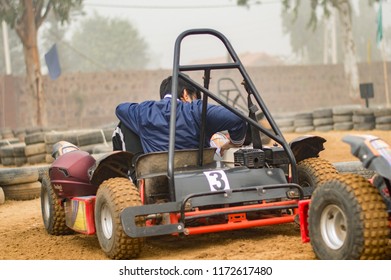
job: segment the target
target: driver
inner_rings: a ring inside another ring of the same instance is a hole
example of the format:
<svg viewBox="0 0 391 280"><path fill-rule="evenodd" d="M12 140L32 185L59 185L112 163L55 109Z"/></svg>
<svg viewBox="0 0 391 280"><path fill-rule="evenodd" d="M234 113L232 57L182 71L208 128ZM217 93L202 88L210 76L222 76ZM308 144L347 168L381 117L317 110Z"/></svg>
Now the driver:
<svg viewBox="0 0 391 280"><path fill-rule="evenodd" d="M133 133L139 136L142 149L144 153L163 151L167 151L169 146L169 128L171 112L171 77L167 77L161 84L161 101L147 101L140 103L132 103L128 102L117 105L116 113L121 125ZM195 88L180 77L178 77L178 96L176 118L176 134L175 149L197 149L199 145L202 108L202 100L196 99L199 97L199 93ZM216 133L220 131L228 131L231 139L221 147L221 154L228 148L241 146L244 142L247 128L244 120L224 107L219 105L207 104L206 118L205 145L209 147L209 139Z"/></svg>

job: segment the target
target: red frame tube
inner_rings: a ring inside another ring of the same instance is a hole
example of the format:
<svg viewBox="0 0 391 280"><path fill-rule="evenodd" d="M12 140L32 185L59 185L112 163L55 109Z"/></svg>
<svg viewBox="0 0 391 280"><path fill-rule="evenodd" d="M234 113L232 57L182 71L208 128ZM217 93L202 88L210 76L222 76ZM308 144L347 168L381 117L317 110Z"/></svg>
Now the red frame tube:
<svg viewBox="0 0 391 280"><path fill-rule="evenodd" d="M192 227L188 227L184 230L186 235L192 235L224 231L241 229L264 226L280 224L294 222L294 215L288 215L284 216L257 220L251 220L253 221L244 220L240 222L231 222L224 224L211 225L205 226Z"/></svg>
<svg viewBox="0 0 391 280"><path fill-rule="evenodd" d="M272 225L294 222L295 217L298 212L297 209L294 209L294 214L286 214L282 216L274 217L276 216L256 220L238 219L232 219L226 223L193 227L186 227L184 234L188 235L192 235L233 230ZM192 217L197 218L197 216L223 213L230 210L237 211L243 211L243 213L250 210L257 209L264 209L268 207L281 206L292 206L293 209L298 206L298 200L291 200L289 201L285 201L256 204L247 205L243 206L238 206L223 208L203 210L198 210L190 212L185 212L185 217ZM171 221L174 222L180 219L180 213L171 213ZM227 214L230 215L240 215L240 213L236 213L234 214Z"/></svg>

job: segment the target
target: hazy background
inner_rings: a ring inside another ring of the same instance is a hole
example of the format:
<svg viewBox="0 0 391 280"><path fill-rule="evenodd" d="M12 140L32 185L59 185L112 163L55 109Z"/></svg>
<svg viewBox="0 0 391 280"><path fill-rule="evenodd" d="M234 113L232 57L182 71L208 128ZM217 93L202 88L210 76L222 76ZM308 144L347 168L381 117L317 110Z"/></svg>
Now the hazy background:
<svg viewBox="0 0 391 280"><path fill-rule="evenodd" d="M238 6L236 0L150 0L146 1L134 0L85 0L81 11L73 13L70 22L61 26L54 18L48 19L39 31L39 43L43 72L47 74L44 55L55 43L58 47L62 72L83 72L112 71L134 69L172 69L175 40L180 33L188 29L197 28L210 28L218 30L228 38L245 66L285 65L290 64L300 65L332 63L332 53L337 59L336 63L342 63L343 56L338 16L335 17L335 36L330 29L330 22L326 22L320 10L317 28L313 30L308 27L310 12L310 1L301 1L297 20L293 21L293 13L284 11L280 0L250 1L248 7ZM379 61L383 59L376 43L376 20L378 5L368 6L368 0L352 0L354 8L353 23L358 62ZM184 40L181 57L183 63L193 62L202 59L219 57L226 60L225 51L216 40L210 40L208 36L198 36ZM10 37L12 69L14 75L23 75L25 70L22 47L13 30L9 30ZM383 1L383 16L385 51L387 60L391 55L391 1ZM330 45L333 36L337 43L337 48L332 51ZM0 55L0 71L4 73L4 57Z"/></svg>
<svg viewBox="0 0 391 280"><path fill-rule="evenodd" d="M289 57L291 53L288 37L283 34L280 16L282 7L279 0L265 1L263 5L255 4L249 8L237 6L236 1L230 0L210 0L188 1L169 0L163 1L156 0L142 1L123 1L119 0L109 1L98 1L90 0L85 2L85 10L88 16L96 12L103 15L120 17L129 20L146 40L150 48L153 60L150 64L151 67L157 67L168 68L172 67L172 57L175 40L178 35L185 30L195 28L210 28L218 30L226 36L238 53L253 52L263 52L275 55ZM197 40L186 46L186 55L189 54L189 59L195 59L203 57L211 57L224 55L218 47L204 38L197 38Z"/></svg>

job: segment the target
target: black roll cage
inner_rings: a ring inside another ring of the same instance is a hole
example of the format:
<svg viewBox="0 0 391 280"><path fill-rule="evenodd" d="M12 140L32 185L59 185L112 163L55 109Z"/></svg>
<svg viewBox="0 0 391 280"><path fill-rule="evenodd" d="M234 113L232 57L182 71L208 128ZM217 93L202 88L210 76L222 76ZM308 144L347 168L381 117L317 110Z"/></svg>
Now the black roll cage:
<svg viewBox="0 0 391 280"><path fill-rule="evenodd" d="M206 110L209 97L232 112L248 122L252 126L272 139L283 147L286 152L290 162L290 168L292 183L298 183L298 177L295 157L289 145L282 134L261 97L250 78L236 53L230 43L224 35L217 31L212 29L192 29L182 32L176 39L174 50L174 58L172 78L172 97L170 123L170 130L167 172L170 194L172 201L175 201L174 163L175 145L176 123L177 94L178 84L178 78L180 77L192 85L203 93L203 104L198 161L199 166L202 166L205 134ZM274 134L265 129L256 121L245 115L237 109L232 107L218 96L209 90L210 75L212 70L220 70L222 69L237 69L241 73L244 85L248 94L253 96L258 106L264 114L272 129ZM233 62L208 64L186 65L180 65L180 58L181 44L184 38L193 35L211 35L219 39L225 46ZM204 85L198 84L181 72L192 71L200 71L204 70Z"/></svg>

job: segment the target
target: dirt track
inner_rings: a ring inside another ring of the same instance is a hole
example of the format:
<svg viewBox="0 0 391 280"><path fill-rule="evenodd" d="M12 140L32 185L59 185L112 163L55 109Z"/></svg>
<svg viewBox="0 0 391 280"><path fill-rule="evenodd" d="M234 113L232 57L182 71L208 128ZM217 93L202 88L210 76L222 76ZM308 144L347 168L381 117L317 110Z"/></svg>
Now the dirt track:
<svg viewBox="0 0 391 280"><path fill-rule="evenodd" d="M316 258L309 243L302 244L300 234L299 227L294 224L280 225L244 230L185 237L180 238L169 236L149 238L145 247L139 259L170 260L174 259L193 260L201 259L238 260L254 259L275 260L310 260ZM103 260L108 258L101 251L96 237L77 234L66 236L49 236L44 229L41 217L40 199L26 201L8 201L0 207L0 260L49 260L53 259L68 260ZM326 132L315 134L326 138L325 151L320 152L322 157L334 162L357 160L350 153L350 147L340 140L347 132ZM386 141L391 144L391 132L369 131L368 134L378 135ZM299 135L287 134L286 139L290 140ZM388 259L391 259L391 245L389 245L389 252ZM355 134L363 134L366 132L355 132Z"/></svg>

